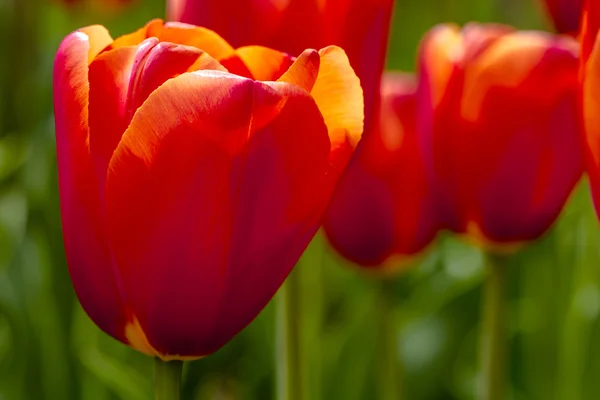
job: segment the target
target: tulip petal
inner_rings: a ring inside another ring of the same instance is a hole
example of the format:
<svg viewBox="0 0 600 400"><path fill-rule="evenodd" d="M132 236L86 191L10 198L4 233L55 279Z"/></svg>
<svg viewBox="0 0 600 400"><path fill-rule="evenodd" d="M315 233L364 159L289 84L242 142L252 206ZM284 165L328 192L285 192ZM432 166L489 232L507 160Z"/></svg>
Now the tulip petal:
<svg viewBox="0 0 600 400"><path fill-rule="evenodd" d="M575 128L579 126L579 115L575 90L571 90L555 101L552 108L527 107L523 105L521 115L514 116L521 121L519 128L514 128L509 142L503 147L502 154L495 168L481 164L482 168L492 171L488 179L484 180L480 186L477 203L481 205L481 220L477 224L484 237L495 243L521 242L535 239L545 232L556 219L583 172L583 166L580 134ZM499 130L504 126L498 123Z"/></svg>
<svg viewBox="0 0 600 400"><path fill-rule="evenodd" d="M88 65L91 59L112 41L106 30L99 26L92 26L73 33L66 37L59 47L54 66L54 96L59 183L64 240L68 265L75 290L82 306L93 321L104 331L115 338L125 343L124 328L128 319L113 268L113 260L106 238L103 224L99 189L88 145Z"/></svg>
<svg viewBox="0 0 600 400"><path fill-rule="evenodd" d="M518 88L520 96L528 96L536 100L551 103L556 99L557 94L562 93L566 87L574 87L576 78L572 73L573 67L577 64L578 48L577 42L569 37L557 38L541 32L517 32L504 36L496 41L475 61L469 64L465 72L464 94L462 100L461 113L464 118L471 121L475 120L484 104L484 100L492 88ZM545 94L544 98L540 98L539 94L542 90ZM548 85L549 80L553 81L552 85Z"/></svg>
<svg viewBox="0 0 600 400"><path fill-rule="evenodd" d="M234 50L223 38L213 31L205 28L174 22L169 22L164 25L164 29L161 32L159 37L160 41L169 42L195 47L208 53L210 56L219 61L228 57L234 54Z"/></svg>
<svg viewBox="0 0 600 400"><path fill-rule="evenodd" d="M319 51L320 63L318 76L311 93L321 112L328 128L333 151L346 155L340 158L343 166L347 162L352 151L360 139L363 131L364 113L364 101L359 79L354 72L344 51L337 46L329 46Z"/></svg>
<svg viewBox="0 0 600 400"><path fill-rule="evenodd" d="M289 68L278 80L280 82L287 82L299 86L308 92L311 92L317 79L319 73L320 59L319 53L315 50L307 49L299 56Z"/></svg>
<svg viewBox="0 0 600 400"><path fill-rule="evenodd" d="M260 46L246 46L235 49L235 54L227 59L221 60L221 63L232 73L246 77L246 69L250 73L248 77L260 81L275 81L281 77L293 63L294 59L287 54L268 48ZM238 70L239 65L240 60L245 68Z"/></svg>
<svg viewBox="0 0 600 400"><path fill-rule="evenodd" d="M166 81L183 73L206 69L209 70L215 70L226 71L226 69L217 61L205 52L194 47L170 43L171 42L162 42L153 47L145 59L143 65L136 69L136 77L130 81L129 95L130 113L132 117L135 110L137 110L150 94Z"/></svg>
<svg viewBox="0 0 600 400"><path fill-rule="evenodd" d="M322 118L309 94L294 86L274 83L270 86L222 72L201 71L182 75L168 81L151 94L136 114L111 160L107 185L107 214L110 238L134 312L151 345L163 355L204 355L214 351L232 337L259 312L288 273L317 228L318 206L325 207L324 192L314 189L315 182L331 179L328 174L329 145Z"/></svg>
<svg viewBox="0 0 600 400"><path fill-rule="evenodd" d="M281 83L268 84L287 100L277 117L266 126L256 132L250 142L238 185L237 201L233 211L234 219L232 229L226 281L219 314L230 318L219 318L212 341L215 348L220 347L250 322L269 301L294 266L320 226L322 216L328 204L340 174L330 166L330 145L326 126L313 100L302 90L292 85Z"/></svg>
<svg viewBox="0 0 600 400"><path fill-rule="evenodd" d="M145 57L157 42L149 39L145 46L134 46L120 47L100 53L90 65L89 72L89 143L91 155L94 162L99 184L104 187L107 166L111 156L127 127L132 114L128 107L128 96L131 76L134 63L138 62Z"/></svg>

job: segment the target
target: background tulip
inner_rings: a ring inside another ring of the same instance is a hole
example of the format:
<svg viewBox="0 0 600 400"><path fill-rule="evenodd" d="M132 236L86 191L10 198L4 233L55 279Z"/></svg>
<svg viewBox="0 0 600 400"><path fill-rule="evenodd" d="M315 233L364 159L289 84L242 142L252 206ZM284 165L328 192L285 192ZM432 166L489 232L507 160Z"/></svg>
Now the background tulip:
<svg viewBox="0 0 600 400"><path fill-rule="evenodd" d="M260 312L286 277L317 230L336 181L362 132L362 92L343 51L335 47L306 51L297 59L259 46L235 50L213 32L202 28L154 21L136 32L113 40L102 26L92 26L72 33L61 44L55 62L55 106L60 189L65 245L73 283L82 305L102 330L140 351L166 359L198 357L214 352L244 327Z"/></svg>
<svg viewBox="0 0 600 400"><path fill-rule="evenodd" d="M586 0L543 0L544 4L556 30L561 33L566 33L576 35L578 34L579 30L582 8L583 2Z"/></svg>
<svg viewBox="0 0 600 400"><path fill-rule="evenodd" d="M414 76L388 72L383 78L381 88L381 111L375 128L370 135L363 139L357 153L346 170L324 220L324 229L331 244L344 257L360 265L375 268L386 266L396 266L397 256L405 262L417 254L432 241L437 229L433 200L433 191L425 174L425 168L417 131L416 84Z"/></svg>
<svg viewBox="0 0 600 400"><path fill-rule="evenodd" d="M430 110L432 125L423 127L431 136L433 149L432 172L440 191L439 198L442 203L442 217L449 228L487 245L513 245L538 238L555 220L582 173L578 95L578 44L569 37L554 36L540 32L517 32L505 26L471 24L461 29L448 25L438 26L429 33L422 44L420 62L423 107Z"/></svg>

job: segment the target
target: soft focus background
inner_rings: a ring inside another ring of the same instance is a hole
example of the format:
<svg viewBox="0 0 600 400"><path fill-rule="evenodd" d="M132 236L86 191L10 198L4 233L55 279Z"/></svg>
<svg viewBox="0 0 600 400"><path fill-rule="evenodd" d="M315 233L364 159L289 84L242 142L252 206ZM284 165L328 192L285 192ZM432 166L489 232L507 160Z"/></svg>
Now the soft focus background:
<svg viewBox="0 0 600 400"><path fill-rule="evenodd" d="M164 0L140 0L120 12L94 7L70 7L48 0L0 0L0 400L57 400L143 400L151 398L153 361L104 335L84 314L74 295L65 263L59 215L52 106L52 66L54 54L62 36L81 26L99 22L107 26L115 36L136 29L152 17L164 17ZM600 237L585 181L581 184L554 229L540 241L523 250L511 264L509 297L510 321L510 391L513 399L597 399L600 392ZM393 322L397 328L398 356L403 366L405 399L473 399L476 386L480 294L484 260L482 252L444 233L430 250L396 280ZM310 292L304 296L303 342L311 400L331 399L340 400L374 399L378 365L376 349L380 283L340 259L327 246L321 235L316 237L294 273L300 274ZM186 366L184 381L184 399L272 399L274 394L274 307L271 303L256 321L217 354ZM520 28L550 29L536 0L402 0L397 2L387 67L412 71L419 39L425 31L438 22L496 21L513 24Z"/></svg>

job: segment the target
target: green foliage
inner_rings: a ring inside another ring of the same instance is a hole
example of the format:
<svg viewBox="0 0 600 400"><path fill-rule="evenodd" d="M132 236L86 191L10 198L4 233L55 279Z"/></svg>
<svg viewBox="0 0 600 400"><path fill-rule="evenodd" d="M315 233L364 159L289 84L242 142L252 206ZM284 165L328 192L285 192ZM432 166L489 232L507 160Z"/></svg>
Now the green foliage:
<svg viewBox="0 0 600 400"><path fill-rule="evenodd" d="M97 22L109 27L114 36L131 31L153 17L163 17L163 1L140 0L122 14L106 14L78 9L70 11L48 0L0 1L0 39L2 59L0 66L0 399L139 400L152 398L152 360L107 337L85 315L75 297L65 262L59 214L52 109L52 60L61 38L75 28ZM600 390L600 347L594 344L600 336L600 305L599 234L586 183L582 183L552 232L516 256L510 272L510 398L551 400L596 399ZM405 374L402 384L406 399L473 399L477 382L477 350L483 253L448 235L442 235L430 251L396 281L393 321L397 328L397 353ZM355 400L372 399L377 381L377 316L379 283L339 258L318 235L296 269L308 291L303 297L303 345L311 400L332 399ZM274 308L271 303L254 322L216 355L191 363L184 368L184 399L270 399L274 392ZM418 41L426 30L438 22L496 21L512 23L521 28L544 28L545 21L533 0L404 0L397 3L388 63L389 68L413 70Z"/></svg>

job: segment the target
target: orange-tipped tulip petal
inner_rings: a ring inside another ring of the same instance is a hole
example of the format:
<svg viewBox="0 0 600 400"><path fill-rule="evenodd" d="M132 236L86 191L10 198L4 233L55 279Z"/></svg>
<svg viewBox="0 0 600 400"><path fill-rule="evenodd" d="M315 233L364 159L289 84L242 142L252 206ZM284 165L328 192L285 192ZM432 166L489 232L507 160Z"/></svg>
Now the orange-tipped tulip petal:
<svg viewBox="0 0 600 400"><path fill-rule="evenodd" d="M437 231L436 215L434 210L433 191L426 176L425 163L417 131L416 86L413 76L387 73L382 82L381 114L373 133L362 140L361 147L347 168L339 185L324 222L324 229L331 244L342 256L364 267L380 269L402 265L421 251L432 241Z"/></svg>
<svg viewBox="0 0 600 400"><path fill-rule="evenodd" d="M273 50L255 46L235 50L213 32L192 26L151 21L144 29L113 41L103 27L91 27L72 33L62 42L55 64L55 102L62 216L67 257L73 282L84 308L102 330L142 352L168 360L196 358L216 351L255 318L285 279L316 232L337 182L362 131L362 91L342 49L307 50L298 60ZM231 73L238 69L250 77Z"/></svg>
<svg viewBox="0 0 600 400"><path fill-rule="evenodd" d="M578 48L574 39L537 32L517 32L492 26L493 35L486 34L486 26L470 25L459 31L454 27L438 27L424 40L421 61L421 106L433 123L425 127L433 147L432 174L439 192L441 215L446 226L457 232L469 234L472 238L492 247L509 247L537 238L547 230L557 217L582 172L578 92ZM447 32L455 32L455 47L451 52L435 46Z"/></svg>

